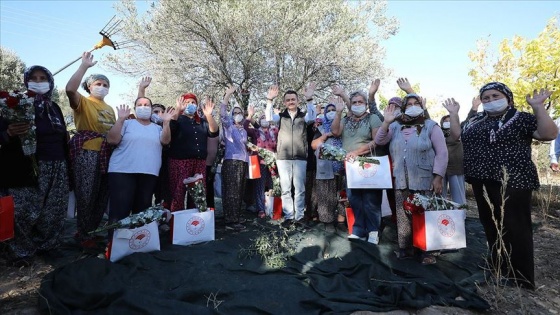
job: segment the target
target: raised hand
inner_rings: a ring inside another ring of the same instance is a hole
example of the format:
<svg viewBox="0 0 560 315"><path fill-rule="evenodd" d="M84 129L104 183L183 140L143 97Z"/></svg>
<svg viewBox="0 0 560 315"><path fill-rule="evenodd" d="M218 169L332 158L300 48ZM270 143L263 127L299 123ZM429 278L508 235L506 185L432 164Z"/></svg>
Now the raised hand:
<svg viewBox="0 0 560 315"><path fill-rule="evenodd" d="M371 84L369 90L369 96L370 98L374 97L374 96L378 90L380 85L380 79L375 79Z"/></svg>
<svg viewBox="0 0 560 315"><path fill-rule="evenodd" d="M384 122L386 122L389 124L393 122L396 118L395 112L396 108L395 104L389 104L384 110L383 117L384 115Z"/></svg>
<svg viewBox="0 0 560 315"><path fill-rule="evenodd" d="M332 93L337 96L341 96L345 94L345 92L343 88L341 86L337 85L334 85L330 88L332 89Z"/></svg>
<svg viewBox="0 0 560 315"><path fill-rule="evenodd" d="M471 109L474 111L478 111L478 109L482 102L481 103L480 95L478 95L472 99L472 105Z"/></svg>
<svg viewBox="0 0 560 315"><path fill-rule="evenodd" d="M167 122L173 119L176 115L177 109L173 107L168 107L162 115L161 117L164 122Z"/></svg>
<svg viewBox="0 0 560 315"><path fill-rule="evenodd" d="M279 89L278 85L272 85L268 90L267 94L267 98L268 100L272 100L276 98L277 97L279 92Z"/></svg>
<svg viewBox="0 0 560 315"><path fill-rule="evenodd" d="M306 87L304 89L304 95L306 100L312 99L314 95L315 91L317 85L316 82L310 82L310 84Z"/></svg>
<svg viewBox="0 0 560 315"><path fill-rule="evenodd" d="M255 113L255 109L253 104L250 104L247 109L247 116L249 120L253 117Z"/></svg>
<svg viewBox="0 0 560 315"><path fill-rule="evenodd" d="M450 114L454 114L458 115L458 114L460 107L459 103L452 98L449 98L443 102L443 106L449 113Z"/></svg>
<svg viewBox="0 0 560 315"><path fill-rule="evenodd" d="M397 83L400 89L408 93L411 93L413 90L411 85L407 78L399 78L397 81Z"/></svg>
<svg viewBox="0 0 560 315"><path fill-rule="evenodd" d="M211 98L212 97L206 96L205 99L203 107L202 105L202 110L204 114L206 117L211 116L212 116L213 110L215 105Z"/></svg>
<svg viewBox="0 0 560 315"><path fill-rule="evenodd" d="M128 105L123 105L125 104L117 106L117 116L119 120L125 120L129 117L131 110Z"/></svg>
<svg viewBox="0 0 560 315"><path fill-rule="evenodd" d="M143 76L139 84L139 88L145 89L146 88L149 86L152 80L152 78L148 76L144 77Z"/></svg>
<svg viewBox="0 0 560 315"><path fill-rule="evenodd" d="M86 66L88 68L93 67L97 62L98 61L93 61L93 54L90 53L92 52L84 52L82 55L82 65Z"/></svg>
<svg viewBox="0 0 560 315"><path fill-rule="evenodd" d="M178 96L176 100L176 104L175 109L176 107L175 117L177 117L182 113L183 113L186 108L188 104L186 100L181 96Z"/></svg>
<svg viewBox="0 0 560 315"><path fill-rule="evenodd" d="M345 106L345 104L342 98L340 96L335 98L334 97L333 104L335 105L337 113L338 112L342 112L344 110Z"/></svg>
<svg viewBox="0 0 560 315"><path fill-rule="evenodd" d="M230 84L229 86L228 84L228 87L225 92L226 96L228 96L229 94L229 96L233 95L238 88L235 86Z"/></svg>
<svg viewBox="0 0 560 315"><path fill-rule="evenodd" d="M527 102L533 109L534 110L544 106L544 101L548 98L549 98L552 93L552 92L547 89L541 89L538 91L535 89L532 96L529 94L526 95L526 100Z"/></svg>

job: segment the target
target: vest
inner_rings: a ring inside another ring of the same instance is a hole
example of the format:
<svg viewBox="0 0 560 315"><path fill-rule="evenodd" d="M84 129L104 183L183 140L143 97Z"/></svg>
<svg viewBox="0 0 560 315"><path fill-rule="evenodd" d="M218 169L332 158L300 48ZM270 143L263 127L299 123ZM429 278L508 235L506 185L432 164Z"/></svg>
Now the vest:
<svg viewBox="0 0 560 315"><path fill-rule="evenodd" d="M419 135L413 136L406 142L401 131L402 124L397 123L393 123L389 126L392 131L392 138L390 142L389 148L393 163L393 175L395 179L395 189L425 190L429 190L432 183L435 154L430 137L433 128L437 123L427 118ZM408 174L408 184L407 178L406 174Z"/></svg>
<svg viewBox="0 0 560 315"><path fill-rule="evenodd" d="M287 110L284 110L280 115L279 128L277 144L277 160L307 160L308 156L307 125L305 121L305 114L298 110L293 121Z"/></svg>

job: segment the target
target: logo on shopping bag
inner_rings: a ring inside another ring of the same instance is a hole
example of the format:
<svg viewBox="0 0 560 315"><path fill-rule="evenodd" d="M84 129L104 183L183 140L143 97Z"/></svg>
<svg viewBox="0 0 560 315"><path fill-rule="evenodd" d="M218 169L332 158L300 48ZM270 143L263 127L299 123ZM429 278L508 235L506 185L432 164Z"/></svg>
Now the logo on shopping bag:
<svg viewBox="0 0 560 315"><path fill-rule="evenodd" d="M358 167L358 172L362 177L367 178L373 177L377 173L379 165L370 163L365 163L364 162L363 167Z"/></svg>
<svg viewBox="0 0 560 315"><path fill-rule="evenodd" d="M205 222L203 218L198 216L193 216L187 223L186 225L186 229L189 234L193 235L197 235L201 233L204 229L205 225Z"/></svg>
<svg viewBox="0 0 560 315"><path fill-rule="evenodd" d="M129 247L134 250L138 250L144 247L148 244L151 237L151 232L147 229L142 229L133 234L129 241Z"/></svg>
<svg viewBox="0 0 560 315"><path fill-rule="evenodd" d="M440 233L444 236L449 237L453 237L455 233L455 223L449 215L443 214L438 217L438 229Z"/></svg>

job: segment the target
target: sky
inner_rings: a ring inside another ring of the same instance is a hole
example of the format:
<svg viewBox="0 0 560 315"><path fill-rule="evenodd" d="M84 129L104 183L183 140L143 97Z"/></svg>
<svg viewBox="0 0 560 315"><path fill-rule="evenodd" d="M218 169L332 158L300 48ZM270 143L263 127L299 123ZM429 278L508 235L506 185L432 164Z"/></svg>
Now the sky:
<svg viewBox="0 0 560 315"><path fill-rule="evenodd" d="M380 44L386 48L385 67L391 70L392 76L382 79L380 92L389 97L397 90L396 79L405 76L411 83L420 85L420 95L439 102L448 97L453 97L461 103L461 117L465 117L477 88L473 87L468 73L473 64L468 57L468 52L476 49L477 39L490 39L492 49L496 51L499 42L517 35L530 39L535 38L544 28L548 20L555 16L560 18L560 3L556 1L405 1L389 0L387 15L397 17L400 25L398 34ZM80 56L83 51L89 50L102 38L98 33L116 13L114 7L115 1L38 1L0 0L0 45L13 51L29 66L39 64L49 68L53 73ZM135 95L139 78L128 78L111 72L99 63L87 73L106 73L111 81L111 90L105 101L112 106L132 102L131 95ZM79 61L55 76L55 84L61 89L79 66ZM93 52L95 60L113 51L109 46ZM147 9L150 1L137 1L140 14Z"/></svg>

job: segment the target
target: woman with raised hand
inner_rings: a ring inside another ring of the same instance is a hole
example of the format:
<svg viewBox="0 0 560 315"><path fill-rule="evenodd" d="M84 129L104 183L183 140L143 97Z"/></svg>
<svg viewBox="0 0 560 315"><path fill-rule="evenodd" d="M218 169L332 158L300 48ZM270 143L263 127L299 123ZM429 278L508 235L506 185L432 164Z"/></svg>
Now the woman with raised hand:
<svg viewBox="0 0 560 315"><path fill-rule="evenodd" d="M403 98L402 113L395 115L395 105L390 105L384 112L385 119L375 138L375 143L379 145L389 144L390 155L392 160L396 205L396 213L399 250L395 251L397 258L401 259L413 257L414 251L412 244L412 217L406 213L403 207L403 202L412 192L427 195L432 191L437 194L442 194L442 181L447 166L448 154L443 133L437 123L424 117L425 110L422 104L422 100L417 94L408 94ZM425 252L422 256L422 264L436 264L436 259L433 253Z"/></svg>
<svg viewBox="0 0 560 315"><path fill-rule="evenodd" d="M83 52L82 61L78 69L70 79L66 86L66 91L71 107L74 111L74 119L77 132L70 141L70 154L72 163L74 187L76 198L78 231L76 237L83 247L89 248L98 246L88 232L95 230L99 225L107 206L109 196L107 183L108 179L107 172L111 149L105 139L107 133L115 123L114 110L103 100L109 92L110 83L107 77L101 74L92 74L83 81L82 87L90 95L86 97L77 91L87 70L95 65L98 61L93 61L93 55L89 52Z"/></svg>
<svg viewBox="0 0 560 315"><path fill-rule="evenodd" d="M247 133L244 126L244 114L242 109L235 105L230 113L227 112L227 106L233 93L236 91L236 87L230 85L226 90L225 95L221 103L221 108L220 115L222 124L223 140L225 143L225 154L221 171L222 177L222 200L227 201L223 205L226 228L228 230L241 231L245 229L244 221L241 217L241 207L244 190L244 183L247 175L249 154L246 145L248 140Z"/></svg>
<svg viewBox="0 0 560 315"><path fill-rule="evenodd" d="M336 104L344 104L340 98L331 98L329 103L325 108L324 119L323 124L317 127L311 146L317 157L317 169L315 181L315 186L317 198L317 206L318 220L325 225L327 231L334 231L335 218L337 218L338 200L338 195L343 185L344 167L343 162L337 161L330 161L319 159L318 149L325 143L338 148L342 148L342 138L334 136L331 132L331 127L336 115Z"/></svg>
<svg viewBox="0 0 560 315"><path fill-rule="evenodd" d="M446 199L449 191L451 197L450 199L459 204L466 204L465 184L463 166L463 145L460 139L455 140L450 137L450 116L448 115L442 117L440 121L441 127L445 137L448 154L448 163L445 175L443 178L443 186L442 197Z"/></svg>
<svg viewBox="0 0 560 315"><path fill-rule="evenodd" d="M109 161L108 178L110 197L109 222L112 223L124 218L131 213L138 213L152 206L152 197L156 184L161 165L162 145L168 144L171 139L169 124L176 109L170 108L162 115L163 127L151 122L152 108L152 101L145 97L139 97L135 102L135 119L128 119L130 112L129 106L123 105L118 106L118 118L115 124L109 131L107 135L107 141L116 147Z"/></svg>
<svg viewBox="0 0 560 315"><path fill-rule="evenodd" d="M350 108L352 115L348 117L342 118L342 112L344 108L344 102L336 103L336 113L331 126L331 132L334 137L342 136L342 143L343 147L347 152L347 158L351 160L359 156L372 154L381 155L385 155L385 148L376 145L373 140L378 130L381 125L381 121L378 116L367 112L367 95L359 90L351 94L348 98L350 101ZM347 189L348 199L354 212L355 220L352 230L352 234L347 238L365 240L373 244L379 244L379 231L381 223L381 215L382 193L382 189ZM334 93L336 96L346 95L341 88Z"/></svg>
<svg viewBox="0 0 560 315"><path fill-rule="evenodd" d="M13 123L0 116L0 163L1 167L0 186L0 196L7 195L13 196L15 207L14 238L6 242L10 262L17 267L28 266L34 254L49 253L58 246L63 229L67 209L69 184L68 179L68 135L63 114L59 106L51 100L54 89L54 81L51 72L42 66L31 66L24 72L24 83L27 89L26 95L34 98L33 103L35 116L34 123L36 138L36 152L30 156L24 154L20 137L28 133L30 129L30 123Z"/></svg>
<svg viewBox="0 0 560 315"><path fill-rule="evenodd" d="M186 93L177 98L176 110L173 119L170 123L171 135L171 140L169 150L169 184L171 196L171 203L170 210L175 211L184 209L186 187L183 182L186 178L201 174L203 177L204 184L206 184L206 165L208 138L218 137L219 133L219 128L215 120L212 115L214 107L214 104L211 99L207 97L202 108L203 118L197 113L198 105L197 96L191 93ZM189 208L194 208L194 202L190 202L187 206Z"/></svg>
<svg viewBox="0 0 560 315"><path fill-rule="evenodd" d="M531 213L532 192L540 186L536 167L531 158L531 145L532 139L547 141L555 139L558 133L558 128L545 109L544 102L552 93L546 89L534 90L532 95L526 95L526 100L533 110L533 114L518 111L515 107L513 92L504 84L499 82L492 82L483 86L479 93L484 111L467 120L461 128L458 115L459 105L454 99L447 99L443 105L450 112L451 138L463 141L465 178L471 185L476 199L480 220L484 228L491 256L487 260L494 273L502 275L503 279L498 279L499 283L514 284L531 289L535 289L534 268L533 235Z"/></svg>

